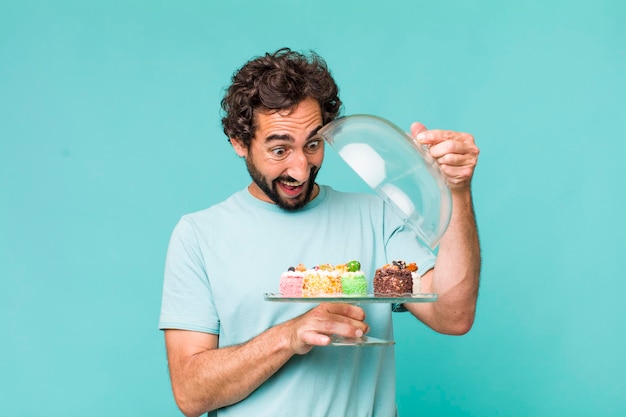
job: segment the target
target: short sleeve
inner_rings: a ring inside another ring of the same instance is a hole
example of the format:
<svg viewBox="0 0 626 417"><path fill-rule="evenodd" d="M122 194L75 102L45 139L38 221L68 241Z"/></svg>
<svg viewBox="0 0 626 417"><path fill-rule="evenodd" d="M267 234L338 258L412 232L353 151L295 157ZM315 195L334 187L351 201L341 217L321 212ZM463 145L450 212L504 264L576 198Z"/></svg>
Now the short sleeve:
<svg viewBox="0 0 626 417"><path fill-rule="evenodd" d="M163 290L159 329L176 329L197 331L215 334L219 334L219 319L213 301L213 297L201 250L194 225L191 221L183 217L176 226L173 232L169 243L165 266Z"/></svg>

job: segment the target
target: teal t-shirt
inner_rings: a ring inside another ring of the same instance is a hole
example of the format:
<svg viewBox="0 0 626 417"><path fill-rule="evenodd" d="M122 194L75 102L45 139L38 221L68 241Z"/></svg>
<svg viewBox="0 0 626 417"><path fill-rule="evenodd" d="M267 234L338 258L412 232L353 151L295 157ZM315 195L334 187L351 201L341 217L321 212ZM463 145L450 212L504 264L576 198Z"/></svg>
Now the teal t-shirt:
<svg viewBox="0 0 626 417"><path fill-rule="evenodd" d="M397 259L416 262L422 275L434 266L435 257L429 249L419 244L415 234L375 195L338 192L327 186L321 186L317 197L299 211L289 212L255 198L245 188L224 201L205 210L183 216L173 231L166 260L162 305L159 328L190 330L218 334L220 347L243 343L271 327L304 313L316 304L310 303L290 303L265 301L264 293L278 292L280 274L290 267L301 263L308 267L326 263L341 264L354 259L360 261L362 269L370 279L369 293L372 289L371 278L378 267ZM394 346L346 347L314 347L307 355L295 355L273 376L243 401L216 411L216 416L363 416L388 417L396 415ZM363 304L371 336L392 339L393 335L390 304Z"/></svg>

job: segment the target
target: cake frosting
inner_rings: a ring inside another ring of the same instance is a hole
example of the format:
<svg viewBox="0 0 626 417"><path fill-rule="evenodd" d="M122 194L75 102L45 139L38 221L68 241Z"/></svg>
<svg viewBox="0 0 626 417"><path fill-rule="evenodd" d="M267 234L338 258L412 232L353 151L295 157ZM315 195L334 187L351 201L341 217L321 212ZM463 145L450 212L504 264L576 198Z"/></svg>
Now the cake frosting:
<svg viewBox="0 0 626 417"><path fill-rule="evenodd" d="M417 294L422 293L422 282L421 277L417 272L417 268L416 271L412 271L413 286L412 290L413 294Z"/></svg>
<svg viewBox="0 0 626 417"><path fill-rule="evenodd" d="M368 281L358 261L354 260L341 265L323 264L308 269L302 264L290 268L281 274L279 286L280 294L287 297L332 297L366 295L368 290ZM407 263L401 259L376 269L373 281L373 291L375 296L401 296L409 294L418 294L422 292L421 277L417 272L418 268L415 263Z"/></svg>
<svg viewBox="0 0 626 417"><path fill-rule="evenodd" d="M342 294L341 279L341 271L329 264L324 264L311 269L307 269L304 273L302 292L303 297L330 296Z"/></svg>
<svg viewBox="0 0 626 417"><path fill-rule="evenodd" d="M326 264L322 264L309 269L300 263L297 267L291 267L286 271L281 274L279 286L280 295L291 297L323 297L349 295L367 295L368 283L364 273L360 269L360 263L354 260L343 264L338 265Z"/></svg>
<svg viewBox="0 0 626 417"><path fill-rule="evenodd" d="M360 263L357 261L350 261L345 266L345 272L341 275L342 293L346 295L366 295L367 293L368 283L363 272L360 269Z"/></svg>
<svg viewBox="0 0 626 417"><path fill-rule="evenodd" d="M301 264L296 267L291 267L286 271L281 274L279 286L279 291L281 295L291 297L302 297L302 291L304 272L307 269Z"/></svg>

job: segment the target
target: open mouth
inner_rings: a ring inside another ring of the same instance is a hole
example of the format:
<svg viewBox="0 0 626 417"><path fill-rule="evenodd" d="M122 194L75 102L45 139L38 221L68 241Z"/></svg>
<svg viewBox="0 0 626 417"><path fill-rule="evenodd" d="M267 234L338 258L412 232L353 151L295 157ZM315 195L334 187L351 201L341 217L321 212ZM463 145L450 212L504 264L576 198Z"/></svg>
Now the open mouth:
<svg viewBox="0 0 626 417"><path fill-rule="evenodd" d="M304 182L290 181L280 180L276 183L284 193L289 197L297 197L303 190L306 183Z"/></svg>

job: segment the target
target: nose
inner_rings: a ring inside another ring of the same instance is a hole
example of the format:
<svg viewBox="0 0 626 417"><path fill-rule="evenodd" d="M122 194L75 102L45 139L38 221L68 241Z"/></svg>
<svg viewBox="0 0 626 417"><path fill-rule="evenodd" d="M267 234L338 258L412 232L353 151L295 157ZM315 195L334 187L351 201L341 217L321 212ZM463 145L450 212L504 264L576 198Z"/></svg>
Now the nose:
<svg viewBox="0 0 626 417"><path fill-rule="evenodd" d="M298 181L303 182L307 180L310 173L311 165L307 156L302 150L298 150L292 154L287 172L288 175Z"/></svg>

